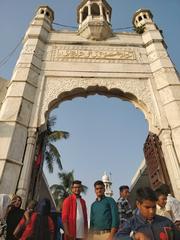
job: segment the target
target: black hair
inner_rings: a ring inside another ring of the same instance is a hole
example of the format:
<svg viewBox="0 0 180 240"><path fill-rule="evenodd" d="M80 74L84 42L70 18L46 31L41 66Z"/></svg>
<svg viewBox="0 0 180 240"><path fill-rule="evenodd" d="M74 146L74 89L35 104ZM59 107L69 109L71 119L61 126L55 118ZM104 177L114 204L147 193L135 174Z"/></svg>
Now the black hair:
<svg viewBox="0 0 180 240"><path fill-rule="evenodd" d="M98 185L104 186L105 188L104 182L100 180L98 180L94 183L94 187L96 187Z"/></svg>
<svg viewBox="0 0 180 240"><path fill-rule="evenodd" d="M38 208L38 212L36 220L34 225L33 238L31 239L36 240L42 239L45 240L50 240L51 238L51 236L48 225L48 216L50 215L51 205L50 200L46 198L43 198L39 203Z"/></svg>
<svg viewBox="0 0 180 240"><path fill-rule="evenodd" d="M138 189L137 188L136 195L136 200L141 203L145 200L156 201L157 201L157 197L156 196L155 191L154 191L149 187L143 187Z"/></svg>
<svg viewBox="0 0 180 240"><path fill-rule="evenodd" d="M170 195L171 190L170 192L170 187L166 184L162 184L160 187L161 191L167 196L169 193Z"/></svg>
<svg viewBox="0 0 180 240"><path fill-rule="evenodd" d="M156 195L157 199L161 196L163 195L166 196L166 193L165 195L164 190L163 192L161 188L159 188L155 190Z"/></svg>
<svg viewBox="0 0 180 240"><path fill-rule="evenodd" d="M35 200L30 200L27 205L27 208L31 208L31 209L35 210L36 206L37 208L38 202Z"/></svg>
<svg viewBox="0 0 180 240"><path fill-rule="evenodd" d="M123 185L119 187L120 192L121 192L126 189L130 190L129 189L129 186L125 185Z"/></svg>
<svg viewBox="0 0 180 240"><path fill-rule="evenodd" d="M82 182L79 180L75 180L72 182L72 186L76 184L80 184L81 186Z"/></svg>

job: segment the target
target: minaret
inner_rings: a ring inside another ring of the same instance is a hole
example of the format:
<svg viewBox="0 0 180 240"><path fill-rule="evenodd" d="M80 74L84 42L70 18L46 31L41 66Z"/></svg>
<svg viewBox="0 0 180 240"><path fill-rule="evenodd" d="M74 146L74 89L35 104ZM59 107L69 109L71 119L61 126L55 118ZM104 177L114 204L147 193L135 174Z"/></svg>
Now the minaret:
<svg viewBox="0 0 180 240"><path fill-rule="evenodd" d="M104 40L112 36L111 23L111 15L112 9L110 5L108 4L106 0L83 0L80 4L77 9L77 19L79 26L78 34L88 39L95 40Z"/></svg>
<svg viewBox="0 0 180 240"><path fill-rule="evenodd" d="M157 26L156 25L153 21L153 16L150 10L146 9L140 9L138 10L137 10L133 17L133 21L132 22L134 26L137 31L141 29L141 32L138 33L143 33L145 31L153 30L157 30Z"/></svg>
<svg viewBox="0 0 180 240"><path fill-rule="evenodd" d="M174 193L176 193L176 197L180 198L180 172L179 170L180 148L178 147L176 151L174 147L177 146L180 146L179 136L180 132L180 96L178 88L179 86L179 77L169 56L167 51L167 47L163 36L161 32L156 24L153 20L153 16L149 9L139 9L134 15L133 19L133 23L137 32L141 35L143 43L144 48L146 52L149 64L153 78L151 80L152 88L157 92L158 100L162 107L161 112L164 112L166 117L166 121L162 120L162 129L159 134L159 138L161 142L165 142L162 145L165 158L165 162L168 169L169 175Z"/></svg>
<svg viewBox="0 0 180 240"><path fill-rule="evenodd" d="M108 176L106 172L105 171L103 177L102 175L102 180L105 185L105 195L108 196L112 196L113 194L113 192L111 188L112 184L111 180L110 182L110 177Z"/></svg>

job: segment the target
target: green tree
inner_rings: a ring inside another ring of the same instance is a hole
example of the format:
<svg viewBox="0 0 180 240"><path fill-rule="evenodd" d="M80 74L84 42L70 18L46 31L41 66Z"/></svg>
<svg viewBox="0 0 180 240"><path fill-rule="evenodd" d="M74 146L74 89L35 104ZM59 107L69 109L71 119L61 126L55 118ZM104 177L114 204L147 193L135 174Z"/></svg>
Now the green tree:
<svg viewBox="0 0 180 240"><path fill-rule="evenodd" d="M58 177L60 181L60 184L55 184L50 187L51 191L57 207L61 205L64 199L69 196L72 192L71 191L72 184L74 180L74 172L73 170L69 172L60 172L58 173ZM88 187L84 185L82 185L82 193L86 194Z"/></svg>
<svg viewBox="0 0 180 240"><path fill-rule="evenodd" d="M55 162L57 164L59 169L62 170L62 166L61 157L59 150L57 148L53 143L57 141L62 139L66 139L69 137L69 133L65 131L56 130L52 130L52 129L56 122L56 118L55 116L52 116L48 119L47 124L47 128L43 135L43 150L44 162L45 162L50 173L54 172L53 171L54 165Z"/></svg>

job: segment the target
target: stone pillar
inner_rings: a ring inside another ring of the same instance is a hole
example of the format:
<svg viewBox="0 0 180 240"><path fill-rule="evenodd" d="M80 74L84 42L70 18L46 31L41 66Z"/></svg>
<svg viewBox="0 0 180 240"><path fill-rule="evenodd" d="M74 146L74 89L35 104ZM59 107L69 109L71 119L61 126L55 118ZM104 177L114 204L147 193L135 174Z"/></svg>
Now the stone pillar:
<svg viewBox="0 0 180 240"><path fill-rule="evenodd" d="M79 14L79 24L82 24L82 9L80 9Z"/></svg>
<svg viewBox="0 0 180 240"><path fill-rule="evenodd" d="M140 9L135 15L133 19L133 23L136 28L142 28L142 39L144 43L153 77L152 85L158 96L159 101L157 101L158 107L163 115L161 119L165 118L169 126L169 130L164 132L165 124L162 119L162 148L164 149L165 159L170 178L172 182L173 189L176 197L180 198L180 186L179 184L180 176L178 172L180 172L180 111L180 83L179 78L167 52L165 43L162 35L155 23L152 21L153 17L150 11L145 9Z"/></svg>
<svg viewBox="0 0 180 240"><path fill-rule="evenodd" d="M46 6L41 6L37 11L35 16L29 28L26 33L24 40L24 45L14 71L7 93L0 112L0 193L15 193L16 191L19 178L22 166L24 159L27 154L26 150L29 149L29 135L28 131L33 107L35 103L36 96L38 93L38 81L41 70L44 50L48 37L48 35L52 28L53 14L52 10ZM27 144L28 148L26 148Z"/></svg>
<svg viewBox="0 0 180 240"><path fill-rule="evenodd" d="M180 199L180 177L179 164L176 153L173 143L171 130L162 130L162 131L159 137L162 143L162 147L165 157L165 161L169 175L172 185L173 190L175 194L176 198Z"/></svg>
<svg viewBox="0 0 180 240"><path fill-rule="evenodd" d="M108 13L106 13L107 22L110 23L110 17Z"/></svg>
<svg viewBox="0 0 180 240"><path fill-rule="evenodd" d="M103 8L102 3L99 3L100 16L104 17L103 16Z"/></svg>
<svg viewBox="0 0 180 240"><path fill-rule="evenodd" d="M88 6L88 16L91 16L91 3L89 1Z"/></svg>
<svg viewBox="0 0 180 240"><path fill-rule="evenodd" d="M34 161L34 156L35 152L37 135L36 128L29 128L28 131L28 135L27 142L24 159L23 165L22 169L18 186L17 194L21 196L23 200L23 207L25 207L26 202L28 194L28 190L30 185L31 179L31 175Z"/></svg>

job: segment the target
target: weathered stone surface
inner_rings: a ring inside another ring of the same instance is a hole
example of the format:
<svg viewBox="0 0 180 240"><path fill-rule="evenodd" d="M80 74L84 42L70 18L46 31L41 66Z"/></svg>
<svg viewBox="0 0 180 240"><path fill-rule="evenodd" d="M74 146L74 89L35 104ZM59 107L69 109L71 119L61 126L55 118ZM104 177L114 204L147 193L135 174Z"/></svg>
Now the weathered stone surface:
<svg viewBox="0 0 180 240"><path fill-rule="evenodd" d="M2 101L3 101L7 91L7 87L9 83L9 81L4 79L0 77L0 107L1 109Z"/></svg>

